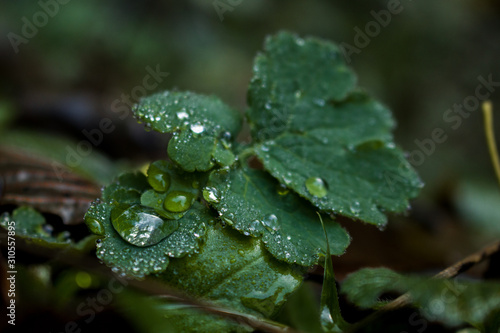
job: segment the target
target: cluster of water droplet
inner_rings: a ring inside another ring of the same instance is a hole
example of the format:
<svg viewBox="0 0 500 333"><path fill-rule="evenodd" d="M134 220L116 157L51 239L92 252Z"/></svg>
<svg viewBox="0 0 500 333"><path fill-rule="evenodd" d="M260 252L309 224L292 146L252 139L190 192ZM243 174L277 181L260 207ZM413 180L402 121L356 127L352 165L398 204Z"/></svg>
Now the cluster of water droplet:
<svg viewBox="0 0 500 333"><path fill-rule="evenodd" d="M194 181L188 186L173 179L171 172L175 172L172 168L172 166L164 161L158 161L151 164L147 173L147 181L152 188L151 190L145 191L141 198L140 204L121 204L115 203L111 213L111 221L114 228L123 239L133 245L143 247L155 245L177 230L179 224L177 220L183 216L189 209L196 199L198 182Z"/></svg>

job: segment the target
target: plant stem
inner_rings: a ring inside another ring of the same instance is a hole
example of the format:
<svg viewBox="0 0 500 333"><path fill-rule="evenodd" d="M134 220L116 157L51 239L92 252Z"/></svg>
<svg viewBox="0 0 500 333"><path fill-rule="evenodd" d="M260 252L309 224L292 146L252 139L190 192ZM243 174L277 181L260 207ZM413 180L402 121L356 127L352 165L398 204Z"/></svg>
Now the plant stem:
<svg viewBox="0 0 500 333"><path fill-rule="evenodd" d="M489 100L482 103L482 107L484 118L484 122L486 138L489 150L489 154L490 154L497 179L500 185L500 161L496 144L494 129L493 124L493 119L492 104Z"/></svg>

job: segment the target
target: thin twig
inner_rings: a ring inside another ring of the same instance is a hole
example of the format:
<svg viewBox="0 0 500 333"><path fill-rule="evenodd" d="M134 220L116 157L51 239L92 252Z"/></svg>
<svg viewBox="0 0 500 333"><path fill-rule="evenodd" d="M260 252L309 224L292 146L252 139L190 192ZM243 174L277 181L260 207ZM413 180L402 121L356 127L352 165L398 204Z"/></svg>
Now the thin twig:
<svg viewBox="0 0 500 333"><path fill-rule="evenodd" d="M489 151L498 182L500 183L500 161L496 144L493 122L493 117L492 104L489 100L482 103L482 107L484 118L485 133Z"/></svg>
<svg viewBox="0 0 500 333"><path fill-rule="evenodd" d="M240 323L251 327L256 330L273 333L299 333L290 327L267 319L260 318L225 308L207 301L194 298L180 291L169 287L151 278L147 278L144 280L127 280L127 284L136 289L149 295L166 297L170 300L199 309L202 311ZM46 248L32 243L28 244L23 241L19 238L16 238L16 248L29 253L48 258L55 261L98 275L108 278L115 277L111 271L96 261L85 255L75 256L76 251L58 251ZM0 245L6 247L5 232L0 235Z"/></svg>
<svg viewBox="0 0 500 333"><path fill-rule="evenodd" d="M480 263L494 254L500 251L500 241L487 246L463 259L443 270L434 276L433 279L449 279L455 277L461 273L466 271L475 265ZM402 308L411 304L411 297L409 293L405 293L389 303L385 305L359 322L353 325L349 331L350 332L354 332L358 329L378 319L385 314Z"/></svg>

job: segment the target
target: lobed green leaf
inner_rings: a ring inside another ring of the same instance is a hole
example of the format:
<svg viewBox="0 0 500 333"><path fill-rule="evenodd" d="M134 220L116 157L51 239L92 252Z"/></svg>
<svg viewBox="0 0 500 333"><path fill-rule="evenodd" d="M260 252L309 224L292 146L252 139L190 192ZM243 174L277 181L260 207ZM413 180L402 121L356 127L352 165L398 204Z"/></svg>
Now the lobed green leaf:
<svg viewBox="0 0 500 333"><path fill-rule="evenodd" d="M142 99L134 109L135 116L141 121L145 122L146 126L162 133L175 133L167 146L169 157L187 171L208 171L217 164L222 166L231 165L234 161L234 156L230 149L231 142L240 130L242 121L240 113L232 109L214 96L206 96L188 92L165 91Z"/></svg>
<svg viewBox="0 0 500 333"><path fill-rule="evenodd" d="M311 202L322 211L335 213L381 226L387 223L385 212L401 212L408 208L408 199L415 197L421 186L421 182L401 151L393 144L391 132L394 124L389 110L363 93L354 90L355 76L345 65L338 49L332 44L315 39L302 39L290 34L282 33L267 40L264 53L256 58L253 78L249 91L250 108L248 114L254 139L258 142L255 153L269 172L277 179Z"/></svg>

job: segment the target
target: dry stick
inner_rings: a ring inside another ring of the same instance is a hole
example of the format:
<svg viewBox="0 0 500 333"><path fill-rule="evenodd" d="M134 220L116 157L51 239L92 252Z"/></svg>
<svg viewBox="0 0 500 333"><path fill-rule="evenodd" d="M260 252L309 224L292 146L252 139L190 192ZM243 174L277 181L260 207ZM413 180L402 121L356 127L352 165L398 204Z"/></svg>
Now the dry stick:
<svg viewBox="0 0 500 333"><path fill-rule="evenodd" d="M224 308L209 302L193 298L180 291L171 288L153 279L147 279L142 281L134 280L127 280L127 284L149 295L158 296L193 307L210 314L220 317L227 318L241 324L245 324L256 330L273 333L299 333L288 326L270 320L258 318L250 315ZM16 238L16 247L26 252L51 259L70 266L85 270L94 274L106 277L114 277L110 270L98 264L85 255L69 250L67 254L65 251L57 251L40 246L32 243L28 244L19 238ZM6 247L5 233L0 233L0 246Z"/></svg>
<svg viewBox="0 0 500 333"><path fill-rule="evenodd" d="M452 278L469 269L476 264L480 263L494 254L500 251L500 241L496 242L496 243L489 245L478 251L472 254L443 270L433 277L435 279L447 279ZM378 319L386 313L400 309L411 304L411 297L409 293L405 293L389 303L382 307L378 310L352 326L349 332L353 332L362 327Z"/></svg>

